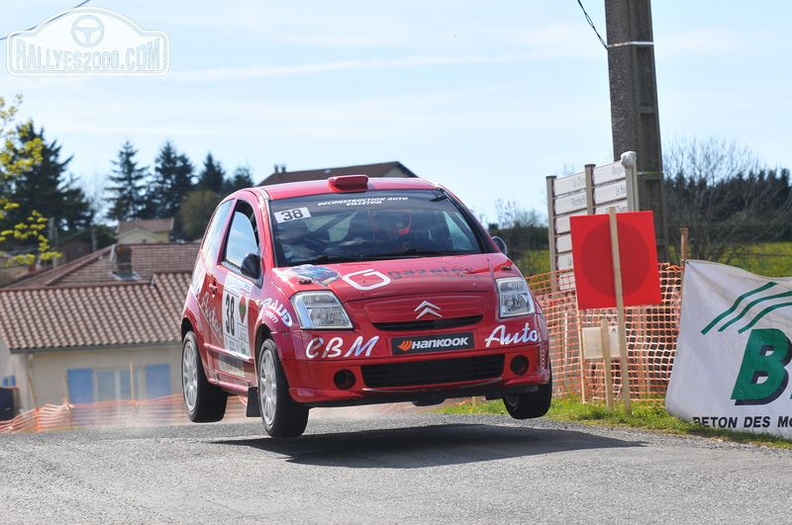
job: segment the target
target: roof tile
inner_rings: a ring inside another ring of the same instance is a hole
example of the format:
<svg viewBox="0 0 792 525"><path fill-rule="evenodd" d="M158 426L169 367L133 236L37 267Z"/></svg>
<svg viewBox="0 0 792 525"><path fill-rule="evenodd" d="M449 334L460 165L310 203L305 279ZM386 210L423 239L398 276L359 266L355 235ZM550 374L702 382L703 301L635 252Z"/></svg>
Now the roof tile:
<svg viewBox="0 0 792 525"><path fill-rule="evenodd" d="M116 269L114 250L115 246L109 246L53 269L38 274L5 288L10 289L106 284L120 282L113 273ZM132 270L143 280L150 280L155 273L164 271L175 272L191 272L198 254L200 242L185 243L137 244L124 245L132 250Z"/></svg>
<svg viewBox="0 0 792 525"><path fill-rule="evenodd" d="M0 336L11 351L131 344L147 344L178 341L181 305L190 284L190 272L155 274L151 281L50 288L0 290Z"/></svg>

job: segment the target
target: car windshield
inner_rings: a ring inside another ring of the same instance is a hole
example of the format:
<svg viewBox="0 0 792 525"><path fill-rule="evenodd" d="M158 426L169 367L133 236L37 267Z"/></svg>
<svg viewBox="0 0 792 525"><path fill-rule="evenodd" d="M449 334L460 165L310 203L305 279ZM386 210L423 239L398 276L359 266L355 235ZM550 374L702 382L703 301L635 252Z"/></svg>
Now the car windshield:
<svg viewBox="0 0 792 525"><path fill-rule="evenodd" d="M272 201L270 207L275 250L279 266L437 256L482 253L482 245L469 221L448 195L441 191L415 190L389 190L350 194L328 194L299 197Z"/></svg>

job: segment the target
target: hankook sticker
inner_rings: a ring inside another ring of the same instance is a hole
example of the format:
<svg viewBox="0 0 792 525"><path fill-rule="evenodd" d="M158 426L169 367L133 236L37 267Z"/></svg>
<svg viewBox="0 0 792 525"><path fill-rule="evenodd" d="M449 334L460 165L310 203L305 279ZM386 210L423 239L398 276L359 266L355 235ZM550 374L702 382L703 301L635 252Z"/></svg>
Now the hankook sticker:
<svg viewBox="0 0 792 525"><path fill-rule="evenodd" d="M395 337L391 339L391 347L393 355L398 355L418 353L442 351L463 350L474 348L474 336L473 332L407 337Z"/></svg>

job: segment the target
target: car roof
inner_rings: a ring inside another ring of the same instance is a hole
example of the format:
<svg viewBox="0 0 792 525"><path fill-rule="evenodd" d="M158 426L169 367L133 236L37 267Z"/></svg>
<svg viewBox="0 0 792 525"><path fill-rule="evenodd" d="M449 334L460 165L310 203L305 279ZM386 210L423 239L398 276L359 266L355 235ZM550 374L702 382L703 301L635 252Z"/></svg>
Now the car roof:
<svg viewBox="0 0 792 525"><path fill-rule="evenodd" d="M345 190L333 185L330 179L324 180L286 183L256 187L248 189L265 198L275 200L308 195L363 193L358 189L351 189ZM377 190L426 190L439 189L438 185L425 179L412 178L368 178L366 191Z"/></svg>

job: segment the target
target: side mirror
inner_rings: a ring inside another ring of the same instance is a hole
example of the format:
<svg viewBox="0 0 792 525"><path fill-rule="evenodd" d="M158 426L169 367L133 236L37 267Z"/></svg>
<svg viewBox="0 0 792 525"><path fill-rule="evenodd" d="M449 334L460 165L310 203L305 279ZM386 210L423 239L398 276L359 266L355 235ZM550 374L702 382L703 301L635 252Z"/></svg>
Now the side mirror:
<svg viewBox="0 0 792 525"><path fill-rule="evenodd" d="M497 236L493 236L492 238L498 248L504 255L508 255L508 250L507 246L505 242L501 237Z"/></svg>
<svg viewBox="0 0 792 525"><path fill-rule="evenodd" d="M242 261L241 270L242 275L257 281L261 275L261 261L259 256L253 253L248 253Z"/></svg>

